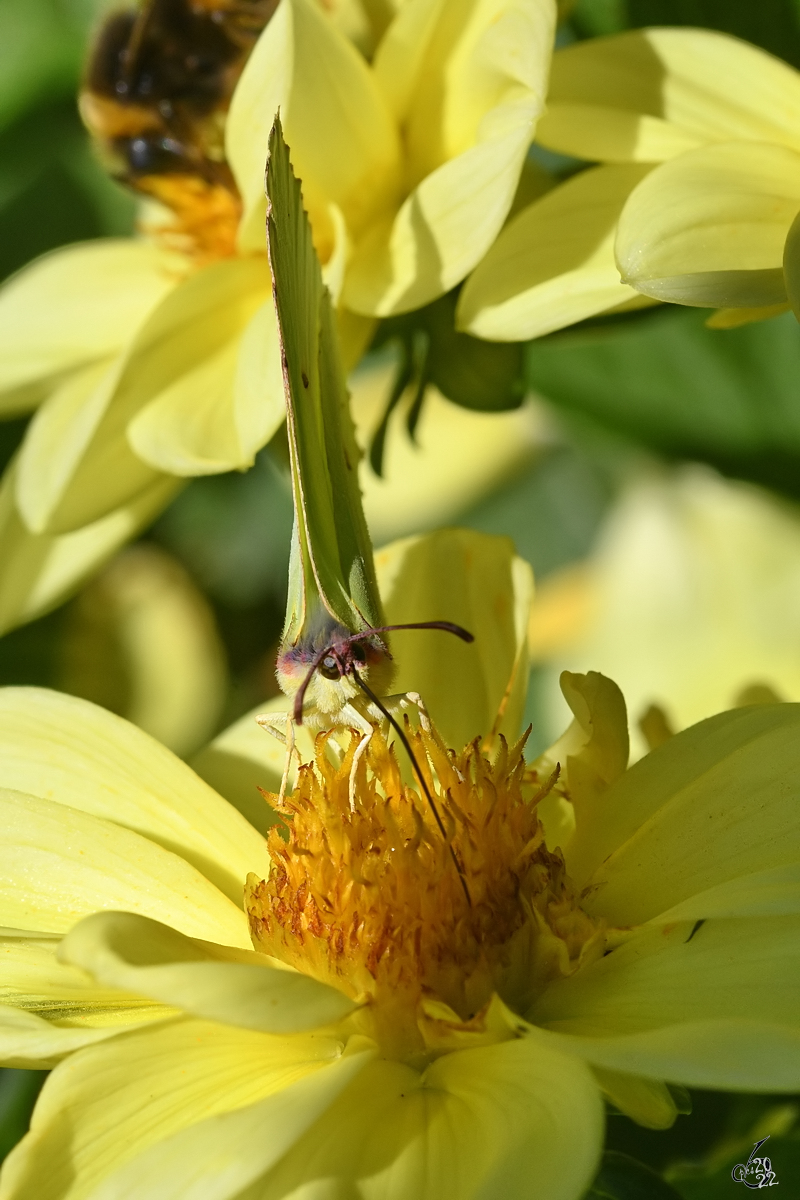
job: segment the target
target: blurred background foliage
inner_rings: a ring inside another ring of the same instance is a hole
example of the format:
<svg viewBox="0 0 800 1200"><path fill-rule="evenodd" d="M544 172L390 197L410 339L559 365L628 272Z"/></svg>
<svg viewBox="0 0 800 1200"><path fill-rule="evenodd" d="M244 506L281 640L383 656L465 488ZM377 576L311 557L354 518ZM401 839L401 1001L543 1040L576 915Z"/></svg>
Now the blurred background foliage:
<svg viewBox="0 0 800 1200"><path fill-rule="evenodd" d="M664 307L590 322L525 346L494 346L454 332L452 295L417 314L383 323L354 391L359 432L370 451L366 503L376 541L447 521L511 536L543 584L568 581L574 564L591 560L619 496L643 476L669 480L676 465L690 461L763 490L760 495L798 535L784 536L780 554L797 556L797 584L785 584L782 603L800 601L800 381L800 331L791 315L737 329L709 330L705 312ZM133 718L187 756L228 722L274 692L273 659L283 614L291 516L285 446L279 436L249 472L192 480L144 538L66 606L0 639L0 684L46 684L84 695ZM75 100L87 38L109 4L104 0L0 0L0 279L59 244L132 231L134 201L99 168L79 119ZM789 1191L800 1186L800 1107L794 1098L694 1093L692 1115L680 1117L669 1132L642 1130L620 1114L610 1115L607 1156L590 1195L614 1200L732 1196L731 1167L764 1135L778 1179ZM749 39L800 68L800 0L577 0L562 5L561 43L651 24L708 26ZM8 1070L0 1072L0 1156L22 1135L44 1073ZM560 637L542 637L541 665L533 671L529 703L534 749L547 741L544 711L551 700ZM552 156L533 154L517 206L545 190L560 167ZM24 432L24 419L0 423L0 467L9 461ZM573 589L561 588L556 624L584 605ZM187 697L194 698L192 721L186 722ZM800 657L800 644L791 644L785 655Z"/></svg>

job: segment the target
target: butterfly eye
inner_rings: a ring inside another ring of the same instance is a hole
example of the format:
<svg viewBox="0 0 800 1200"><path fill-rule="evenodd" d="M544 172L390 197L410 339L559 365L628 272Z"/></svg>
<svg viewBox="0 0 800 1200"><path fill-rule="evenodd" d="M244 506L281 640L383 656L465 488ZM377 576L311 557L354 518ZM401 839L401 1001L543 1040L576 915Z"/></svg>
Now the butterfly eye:
<svg viewBox="0 0 800 1200"><path fill-rule="evenodd" d="M356 642L351 645L351 655L353 660L360 665L364 665L367 660L366 650L362 644Z"/></svg>
<svg viewBox="0 0 800 1200"><path fill-rule="evenodd" d="M341 673L336 659L332 656L328 654L322 661L319 666L319 670L323 677L330 680L335 680L340 678Z"/></svg>

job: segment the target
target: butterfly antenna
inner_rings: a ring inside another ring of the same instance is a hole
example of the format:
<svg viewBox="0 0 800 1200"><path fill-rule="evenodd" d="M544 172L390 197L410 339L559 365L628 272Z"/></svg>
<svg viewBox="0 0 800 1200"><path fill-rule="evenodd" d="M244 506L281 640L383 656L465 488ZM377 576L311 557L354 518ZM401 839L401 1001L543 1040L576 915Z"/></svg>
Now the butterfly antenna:
<svg viewBox="0 0 800 1200"><path fill-rule="evenodd" d="M324 658L330 653L333 648L329 645L323 647L317 654L308 670L306 675L295 696L294 702L293 715L294 720L297 725L302 725L304 701L305 695L314 673L317 669Z"/></svg>
<svg viewBox="0 0 800 1200"><path fill-rule="evenodd" d="M386 633L401 630L439 630L451 633L468 643L474 642L474 635L460 625L446 621L430 621L426 622L404 623L370 628L350 636L346 641L348 643L365 639L374 634Z"/></svg>
<svg viewBox="0 0 800 1200"><path fill-rule="evenodd" d="M472 908L471 898L463 870L458 860L440 814L405 731L400 724L354 668L352 674L357 684L384 715L396 733L404 747L444 840L447 845L468 904Z"/></svg>

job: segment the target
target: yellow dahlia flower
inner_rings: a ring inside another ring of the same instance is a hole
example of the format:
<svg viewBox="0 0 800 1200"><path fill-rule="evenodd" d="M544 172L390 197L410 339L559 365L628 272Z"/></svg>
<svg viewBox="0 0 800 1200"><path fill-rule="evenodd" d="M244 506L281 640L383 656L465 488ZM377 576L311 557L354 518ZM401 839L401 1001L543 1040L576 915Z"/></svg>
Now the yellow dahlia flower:
<svg viewBox="0 0 800 1200"><path fill-rule="evenodd" d="M678 736L628 771L624 704L615 686L597 674L564 678L576 718L565 739L531 767L490 728L499 708L506 726L518 720L530 577L504 542L459 532L400 543L380 566L388 616L394 620L425 593L447 617L474 617L475 645L456 647L448 673L407 633L402 680L430 690L434 725L411 735L449 835L446 842L378 730L360 767L355 810L348 803L351 747L339 755L322 733L286 802L269 797L284 827L264 840L233 807L144 733L85 702L45 691L8 689L0 694L0 774L6 833L2 858L5 992L0 1038L6 1061L31 1065L58 1062L40 1094L29 1133L3 1165L2 1200L253 1198L344 1191L355 1196L577 1200L591 1180L602 1142L602 1093L646 1125L667 1126L677 1110L665 1080L709 1087L796 1090L800 1079L796 945L800 833L795 792L800 714L793 704L727 712ZM439 731L469 727L466 749L450 752Z"/></svg>
<svg viewBox="0 0 800 1200"><path fill-rule="evenodd" d="M239 79L226 124L226 152L237 187L236 195L216 186L157 222L151 217L144 238L100 241L53 252L20 273L0 294L0 414L13 415L40 404L0 498L0 561L42 564L13 588L17 621L42 611L165 504L178 477L247 468L284 419L283 389L265 241L263 176L269 128L279 107L329 285L338 304L346 360L357 361L378 315L414 308L440 295L462 279L491 244L509 209L543 101L555 21L555 0L501 0L466 6L459 0L410 0L390 22L370 64L313 0L281 0Z"/></svg>
<svg viewBox="0 0 800 1200"><path fill-rule="evenodd" d="M512 220L469 282L462 296L460 318L463 327L484 337L529 337L626 303L637 292L650 299L721 308L711 323L723 327L774 315L792 304L800 311L800 252L796 235L789 236L800 207L800 73L757 47L732 37L703 29L651 28L583 42L558 51L554 56L546 111L537 127L537 138L544 146L600 165L580 174Z"/></svg>
<svg viewBox="0 0 800 1200"><path fill-rule="evenodd" d="M800 702L800 521L795 509L748 485L726 481L708 469L688 467L672 475L643 478L628 488L610 514L591 559L553 574L540 586L531 619L532 657L547 667L541 693L547 728L556 734L567 714L558 685L559 674L588 662L620 682L635 726L642 719L648 734L684 728L732 705L770 697ZM634 730L636 755L646 750L646 739ZM654 704L663 716L646 716Z"/></svg>

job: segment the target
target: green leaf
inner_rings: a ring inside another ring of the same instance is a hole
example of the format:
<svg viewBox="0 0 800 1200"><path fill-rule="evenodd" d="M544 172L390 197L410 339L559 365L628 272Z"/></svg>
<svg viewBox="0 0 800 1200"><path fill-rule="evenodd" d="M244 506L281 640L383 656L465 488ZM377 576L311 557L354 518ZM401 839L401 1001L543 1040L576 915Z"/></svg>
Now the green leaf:
<svg viewBox="0 0 800 1200"><path fill-rule="evenodd" d="M5 1068L0 1070L0 1161L4 1158L27 1131L32 1110L47 1073L43 1071Z"/></svg>
<svg viewBox="0 0 800 1200"><path fill-rule="evenodd" d="M652 1169L626 1155L613 1151L609 1151L604 1154L599 1172L590 1190L586 1195L585 1200L680 1200L680 1194Z"/></svg>
<svg viewBox="0 0 800 1200"><path fill-rule="evenodd" d="M360 452L357 446L339 354L333 310L314 247L309 222L302 205L300 184L294 175L278 117L270 134L267 174L268 216L268 245L283 356L289 442L295 513L285 638L294 644L316 619L321 605L335 620L353 632L383 623L370 541L363 513L357 471Z"/></svg>
<svg viewBox="0 0 800 1200"><path fill-rule="evenodd" d="M664 308L647 316L614 325L576 329L528 344L527 375L528 385L564 409L579 414L667 456L703 460L727 474L766 485L793 497L800 497L800 399L796 385L800 375L800 331L792 314L726 331L706 329L702 312Z"/></svg>

